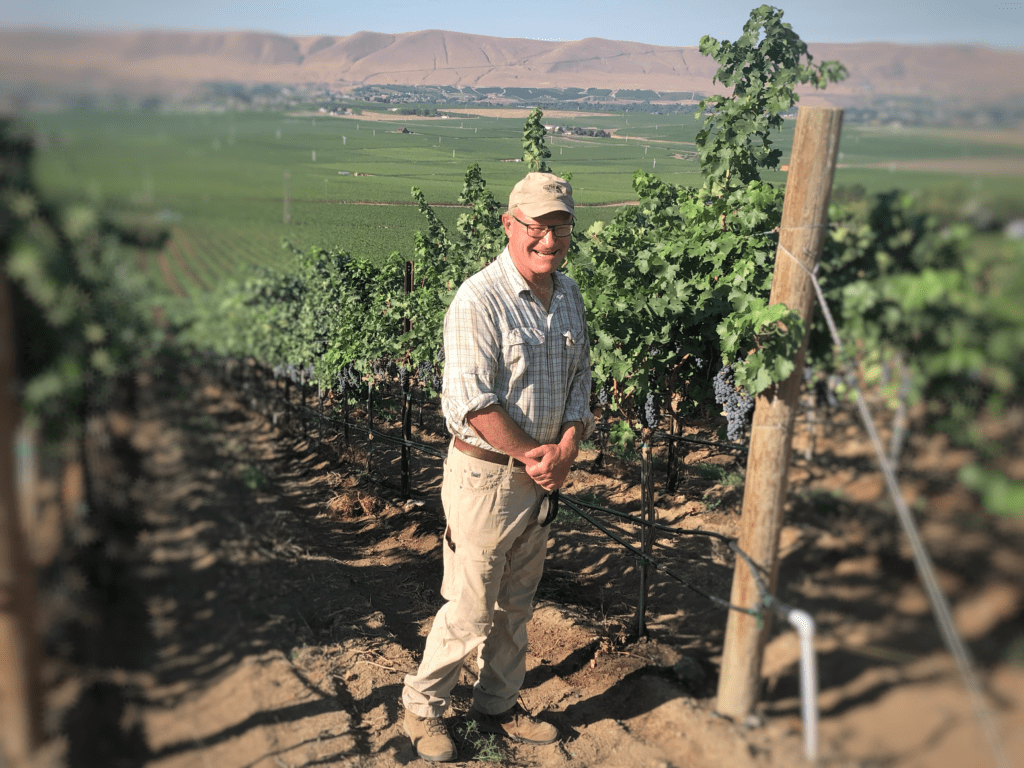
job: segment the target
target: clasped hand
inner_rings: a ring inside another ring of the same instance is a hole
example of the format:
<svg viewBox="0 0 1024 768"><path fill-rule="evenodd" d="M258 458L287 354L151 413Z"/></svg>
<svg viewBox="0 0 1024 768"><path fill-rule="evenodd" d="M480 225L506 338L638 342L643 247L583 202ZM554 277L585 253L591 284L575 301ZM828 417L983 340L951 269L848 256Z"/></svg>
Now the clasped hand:
<svg viewBox="0 0 1024 768"><path fill-rule="evenodd" d="M574 452L559 444L544 444L525 452L525 471L535 482L547 491L554 491L560 489L566 480L575 457Z"/></svg>

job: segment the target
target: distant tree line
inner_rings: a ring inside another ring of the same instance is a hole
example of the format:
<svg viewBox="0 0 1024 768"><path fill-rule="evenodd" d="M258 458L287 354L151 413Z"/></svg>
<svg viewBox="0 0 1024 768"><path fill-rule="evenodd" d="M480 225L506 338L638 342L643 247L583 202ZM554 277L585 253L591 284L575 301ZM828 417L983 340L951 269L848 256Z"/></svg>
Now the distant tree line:
<svg viewBox="0 0 1024 768"><path fill-rule="evenodd" d="M439 116L438 110L435 108L401 108L397 110L397 114L402 115L418 116L435 117Z"/></svg>
<svg viewBox="0 0 1024 768"><path fill-rule="evenodd" d="M610 132L601 129L591 128L584 128L559 125L557 126L546 126L547 131L554 134L583 136L605 138L610 138Z"/></svg>

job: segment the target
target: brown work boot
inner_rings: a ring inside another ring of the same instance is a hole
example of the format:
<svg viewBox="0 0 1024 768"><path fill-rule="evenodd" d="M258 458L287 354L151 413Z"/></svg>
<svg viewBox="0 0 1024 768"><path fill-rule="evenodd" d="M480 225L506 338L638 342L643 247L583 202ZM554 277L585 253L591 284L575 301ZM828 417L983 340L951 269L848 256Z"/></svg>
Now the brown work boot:
<svg viewBox="0 0 1024 768"><path fill-rule="evenodd" d="M503 735L520 742L537 745L551 744L559 739L559 733L555 726L532 717L518 703L504 713L496 715L485 714L474 708L469 711L467 718L476 721L481 732Z"/></svg>
<svg viewBox="0 0 1024 768"><path fill-rule="evenodd" d="M420 758L427 761L438 762L453 761L456 757L456 747L448 732L447 728L442 717L419 717L407 710L404 719L404 728Z"/></svg>

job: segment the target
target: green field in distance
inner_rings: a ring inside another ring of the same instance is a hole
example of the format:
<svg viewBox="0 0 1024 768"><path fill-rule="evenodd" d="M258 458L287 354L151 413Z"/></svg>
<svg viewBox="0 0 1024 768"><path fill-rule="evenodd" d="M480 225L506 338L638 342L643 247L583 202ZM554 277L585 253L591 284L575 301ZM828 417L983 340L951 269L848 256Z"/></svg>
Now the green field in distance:
<svg viewBox="0 0 1024 768"><path fill-rule="evenodd" d="M524 172L520 140L525 117L482 108L478 113L435 118L366 115L351 117L275 112L68 112L30 115L27 120L37 137L36 176L43 192L61 201L85 201L122 216L167 228L172 236L160 252L139 252L139 262L162 270L172 290L189 293L243 272L249 264L284 265L283 238L304 249L313 246L336 247L373 260L394 251L411 256L414 234L424 224L409 191L418 186L444 222L452 226L461 211L455 206L468 165L478 163L493 194L501 202ZM859 185L869 192L893 189L914 190L953 206L977 198L1019 215L1024 214L1024 142L984 133L850 125L843 129L836 186ZM612 138L548 134L554 172L571 172L581 227L614 216L615 205L636 200L631 187L632 173L641 168L675 184L695 185L701 181L693 141L699 125L693 115L560 113L545 115L544 124L608 130ZM788 119L776 142L787 162L794 121ZM767 180L784 184L785 172L766 173Z"/></svg>

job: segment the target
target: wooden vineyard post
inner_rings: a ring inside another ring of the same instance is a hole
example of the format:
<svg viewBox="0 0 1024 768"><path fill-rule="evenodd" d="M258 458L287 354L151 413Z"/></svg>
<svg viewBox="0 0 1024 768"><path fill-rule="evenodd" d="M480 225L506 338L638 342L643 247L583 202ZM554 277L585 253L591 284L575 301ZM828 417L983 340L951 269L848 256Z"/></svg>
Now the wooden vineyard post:
<svg viewBox="0 0 1024 768"><path fill-rule="evenodd" d="M5 274L0 270L0 749L13 768L28 765L32 754L42 743L42 696L39 649L36 634L36 593L33 569L21 524L15 484L14 440L19 417L15 385L16 379L13 320L10 289Z"/></svg>
<svg viewBox="0 0 1024 768"><path fill-rule="evenodd" d="M317 444L318 450L322 446L324 406L323 391L322 385L318 378L317 386L318 408L318 421Z"/></svg>
<svg viewBox="0 0 1024 768"><path fill-rule="evenodd" d="M782 303L799 313L809 327L816 297L810 273L818 264L827 226L827 212L841 130L842 110L829 107L799 109L785 195L770 303ZM739 546L766 572L769 589L774 590L777 576L777 554L787 482L794 417L802 379L807 342L806 334L789 378L757 397L751 435L743 502ZM770 622L760 626L757 617L731 610L728 615L717 701L718 713L740 720L750 715L758 695L763 648ZM747 565L737 557L730 602L741 607L758 607L759 599L756 584Z"/></svg>
<svg viewBox="0 0 1024 768"><path fill-rule="evenodd" d="M373 449L373 395L375 379L375 374L372 365L369 377L367 400L367 422L368 426L367 433L367 442L365 468L368 473L371 470Z"/></svg>
<svg viewBox="0 0 1024 768"><path fill-rule="evenodd" d="M343 397L343 413L344 423L343 428L344 430L343 435L347 447L349 443L349 421L350 411L348 390L347 388ZM350 389L352 388L350 383Z"/></svg>
<svg viewBox="0 0 1024 768"><path fill-rule="evenodd" d="M401 492L403 500L409 501L411 495L411 481L410 452L412 408L411 403L411 372L407 363L402 372L402 427L403 441L401 451ZM405 263L404 284L404 291L407 296L412 293L414 282L414 264L411 260ZM407 317L403 319L403 331L407 336L411 331L411 319Z"/></svg>
<svg viewBox="0 0 1024 768"><path fill-rule="evenodd" d="M600 435L598 441L598 453L593 464L596 469L603 469L609 434L606 414L607 410L607 406L600 406L601 415L600 413L601 424Z"/></svg>
<svg viewBox="0 0 1024 768"><path fill-rule="evenodd" d="M302 433L303 439L308 439L308 420L305 413L306 405L306 374L304 368L299 375L300 409L299 409L302 426Z"/></svg>
<svg viewBox="0 0 1024 768"><path fill-rule="evenodd" d="M667 447L666 491L670 493L675 492L678 482L678 474L679 450L676 439L681 433L681 423L676 409L677 405L673 401L670 413L670 436Z"/></svg>
<svg viewBox="0 0 1024 768"><path fill-rule="evenodd" d="M644 426L641 431L641 502L640 517L644 524L641 530L641 552L649 557L652 555L655 538L655 514L653 498L653 458L651 444L653 437L653 430ZM650 568L647 560L643 560L639 563L640 589L636 619L636 632L638 637L646 637L648 633L646 625L647 599L650 586Z"/></svg>

